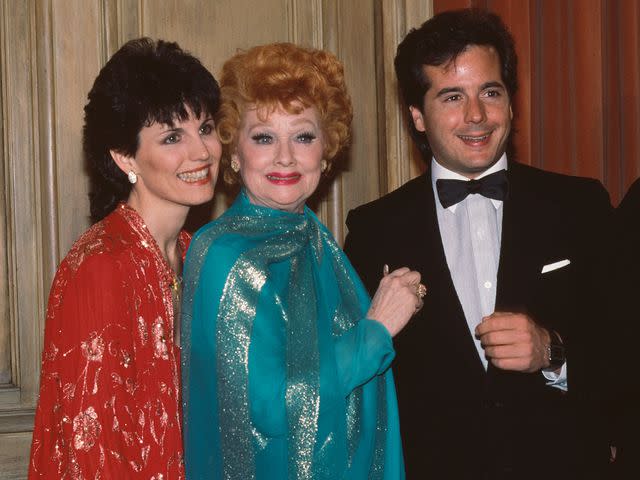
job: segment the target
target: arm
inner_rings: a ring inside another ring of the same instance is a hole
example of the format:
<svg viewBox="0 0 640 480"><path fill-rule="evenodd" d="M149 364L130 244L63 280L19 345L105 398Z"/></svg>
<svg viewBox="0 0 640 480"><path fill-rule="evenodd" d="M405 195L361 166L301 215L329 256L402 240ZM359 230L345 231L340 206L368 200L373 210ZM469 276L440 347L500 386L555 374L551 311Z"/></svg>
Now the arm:
<svg viewBox="0 0 640 480"><path fill-rule="evenodd" d="M348 228L348 233L345 239L344 248L344 252L347 256L361 279L370 295L373 296L382 277L383 269L383 262L379 259L375 249L372 248L372 238L367 230L367 224L366 219L363 219L363 212L356 210L351 210L347 217L346 224Z"/></svg>
<svg viewBox="0 0 640 480"><path fill-rule="evenodd" d="M492 363L502 369L526 372L535 372L541 370L551 386L567 390L566 364L551 371L549 360L549 348L552 336L557 335L568 348L570 366L585 363L580 359L581 349L591 343L588 339L591 330L596 330L593 321L601 314L602 294L607 289L602 283L607 263L608 248L605 237L610 221L610 206L607 195L602 186L594 182L587 183L581 180L582 184L576 187L575 199L565 205L560 201L561 221L566 223L559 233L553 233L560 242L565 242L572 272L563 283L553 285L562 287L544 290L545 311L535 318L525 314L506 312L496 312L486 317L476 329L476 333ZM580 349L572 348L577 343Z"/></svg>
<svg viewBox="0 0 640 480"><path fill-rule="evenodd" d="M611 416L613 444L618 447L618 456L616 461L621 471L640 471L640 439L637 434L640 429L640 413L637 408L640 403L640 378L637 373L637 343L640 336L640 327L637 298L640 291L640 200L640 178L630 188L615 212L614 261L614 280L611 291L611 314L607 320L611 323L615 318L616 324L607 338L613 347L611 360L605 363L616 367L609 369L611 380L610 396L607 400L607 409Z"/></svg>
<svg viewBox="0 0 640 480"><path fill-rule="evenodd" d="M74 471L81 472L83 477L92 478L98 473L113 478L124 478L132 474L128 462L138 458L127 458L126 444L120 431L126 429L127 405L133 400L124 385L136 365L125 361L125 354L133 355L129 316L124 305L125 291L120 273L112 261L105 255L97 255L84 261L77 272L73 273L67 266L57 275L50 296L44 344L40 397L37 409L31 463L32 472L51 477ZM123 423L121 429L113 428L118 421Z"/></svg>
<svg viewBox="0 0 640 480"><path fill-rule="evenodd" d="M407 324L410 319L422 306L422 299L417 293L417 287L420 281L420 273L403 268L388 273L385 265L383 277L374 295L367 313L367 318L360 321L336 341L336 352L339 378L346 394L369 380L374 376L382 374L389 366L395 355L391 339L396 334Z"/></svg>
<svg viewBox="0 0 640 480"><path fill-rule="evenodd" d="M184 267L184 285L182 311L182 372L183 430L186 478L197 478L207 472L216 477L222 476L220 455L218 389L216 337L217 319L226 279L238 255L233 248L217 244L211 246L206 227L195 235L190 245Z"/></svg>
<svg viewBox="0 0 640 480"><path fill-rule="evenodd" d="M422 301L416 290L421 278L419 273L405 268L398 269L388 274L388 267L381 262L377 256L377 249L372 247L371 236L367 230L369 223L360 209L349 213L346 223L349 229L345 242L345 253L373 298L365 320L361 321L357 326L361 331L357 332L346 332L344 341L345 345L338 349L338 359L341 374L347 393L376 375L385 372L394 356L391 339L407 324L410 319L422 306ZM360 366L360 357L352 354L350 362L348 351L367 352L371 355L377 350L381 356L382 362L367 360L368 356L364 355L364 368Z"/></svg>
<svg viewBox="0 0 640 480"><path fill-rule="evenodd" d="M338 370L338 377L343 388L343 395L347 396L356 388L367 382L373 377L384 373L390 365L395 355L391 336L388 331L380 322L366 318L361 320L353 327L338 338L335 343L336 362Z"/></svg>

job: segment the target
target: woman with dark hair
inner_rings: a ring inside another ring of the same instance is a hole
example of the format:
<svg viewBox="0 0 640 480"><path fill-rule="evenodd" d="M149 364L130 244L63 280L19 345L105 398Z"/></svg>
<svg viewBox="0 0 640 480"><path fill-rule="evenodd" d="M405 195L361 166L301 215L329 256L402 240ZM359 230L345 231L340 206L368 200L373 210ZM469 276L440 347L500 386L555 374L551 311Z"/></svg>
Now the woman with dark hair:
<svg viewBox="0 0 640 480"><path fill-rule="evenodd" d="M127 43L106 63L93 84L85 109L84 148L92 178L91 215L97 222L77 240L59 267L52 286L47 310L40 391L29 468L29 478L110 479L167 479L184 478L179 381L179 310L182 262L191 237L182 228L190 207L212 200L221 151L213 119L219 105L219 88L214 78L196 58L180 49L178 44L142 38Z"/></svg>
<svg viewBox="0 0 640 480"><path fill-rule="evenodd" d="M349 140L352 111L341 62L331 53L284 44L271 44L240 52L224 64L221 84L222 102L216 124L224 149L224 180L243 185L240 195L224 215L199 231L190 249L185 267L183 379L185 462L188 479L374 479L395 480L404 478L396 399L390 365L394 355L392 338L421 306L425 290L418 273L404 268L386 274L372 300L330 233L304 204Z"/></svg>

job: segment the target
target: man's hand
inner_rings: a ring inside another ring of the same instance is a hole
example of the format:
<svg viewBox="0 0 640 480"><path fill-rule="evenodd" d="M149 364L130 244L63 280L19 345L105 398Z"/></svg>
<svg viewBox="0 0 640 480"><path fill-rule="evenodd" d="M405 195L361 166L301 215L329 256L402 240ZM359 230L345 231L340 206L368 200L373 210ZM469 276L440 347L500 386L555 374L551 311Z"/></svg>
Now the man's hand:
<svg viewBox="0 0 640 480"><path fill-rule="evenodd" d="M546 348L550 341L549 333L543 328L538 326L528 315L505 312L496 312L484 318L476 328L475 332L481 343L487 357L495 367L506 370L526 372L535 372L548 367L549 363Z"/></svg>

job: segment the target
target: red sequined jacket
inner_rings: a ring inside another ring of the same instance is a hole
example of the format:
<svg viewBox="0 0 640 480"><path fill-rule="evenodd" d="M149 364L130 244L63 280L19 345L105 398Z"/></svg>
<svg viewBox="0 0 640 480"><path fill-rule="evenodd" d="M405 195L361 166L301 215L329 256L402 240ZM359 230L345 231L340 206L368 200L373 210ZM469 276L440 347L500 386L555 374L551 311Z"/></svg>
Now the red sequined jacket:
<svg viewBox="0 0 640 480"><path fill-rule="evenodd" d="M37 407L28 478L83 479L127 479L168 480L184 478L181 431L179 350L173 339L174 318L171 288L175 279L172 271L140 216L131 207L121 204L110 215L93 226L79 238L59 267L52 286L47 310L39 401ZM181 232L179 242L185 253L191 236L185 232Z"/></svg>

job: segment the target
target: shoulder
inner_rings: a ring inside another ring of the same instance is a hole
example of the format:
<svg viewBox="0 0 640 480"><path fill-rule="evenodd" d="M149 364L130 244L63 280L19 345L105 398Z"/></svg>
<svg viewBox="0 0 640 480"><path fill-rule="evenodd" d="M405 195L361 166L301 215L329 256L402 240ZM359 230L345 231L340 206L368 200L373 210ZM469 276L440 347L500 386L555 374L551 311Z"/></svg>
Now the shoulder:
<svg viewBox="0 0 640 480"><path fill-rule="evenodd" d="M353 225L359 224L361 222L369 223L374 220L378 221L382 221L398 217L398 212L405 208L413 208L424 203L428 195L431 195L431 187L428 174L423 174L406 183L397 189L371 202L362 205L350 211L347 217L347 224L351 229Z"/></svg>
<svg viewBox="0 0 640 480"><path fill-rule="evenodd" d="M88 308L93 309L91 318L98 317L100 313L95 311L98 305L112 304L110 308L115 308L124 294L129 275L125 274L128 263L121 253L122 247L113 248L114 240L105 230L105 224L104 220L94 225L77 240L59 266L50 289L47 312L47 322L57 315L58 311L66 305L69 311L83 311Z"/></svg>
<svg viewBox="0 0 640 480"><path fill-rule="evenodd" d="M630 187L616 210L616 221L618 229L618 234L620 239L634 244L632 248L635 250L637 241L640 240L640 179L638 179Z"/></svg>
<svg viewBox="0 0 640 480"><path fill-rule="evenodd" d="M245 236L233 233L227 227L228 215L225 213L219 218L205 225L194 234L187 253L184 269L184 278L189 282L197 284L199 289L206 283L209 289L209 284L226 278L240 256L251 248L252 240Z"/></svg>
<svg viewBox="0 0 640 480"><path fill-rule="evenodd" d="M87 263L94 266L106 263L112 263L114 258L130 247L132 242L129 228L116 213L113 213L93 225L76 240L60 265L61 268L66 268L72 271L76 271L82 268L86 268Z"/></svg>
<svg viewBox="0 0 640 480"><path fill-rule="evenodd" d="M619 212L628 213L631 215L640 215L640 178L638 178L629 188L626 193L618 208Z"/></svg>
<svg viewBox="0 0 640 480"><path fill-rule="evenodd" d="M131 263L131 248L135 246L135 239L127 222L114 212L102 220L94 224L78 238L60 264L58 268L52 289L60 288L72 281L78 288L85 289L116 282Z"/></svg>
<svg viewBox="0 0 640 480"><path fill-rule="evenodd" d="M188 252L188 257L194 257L203 258L213 253L217 258L222 255L237 257L245 250L248 239L241 236L233 234L227 226L229 220L228 210L221 217L206 224L198 230L195 233L191 239Z"/></svg>
<svg viewBox="0 0 640 480"><path fill-rule="evenodd" d="M609 195L600 181L596 179L557 173L518 163L512 162L509 166L509 178L514 188L529 192L540 200L546 200L558 207L563 204L569 206L586 206L596 204L603 206L610 205Z"/></svg>

